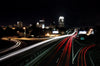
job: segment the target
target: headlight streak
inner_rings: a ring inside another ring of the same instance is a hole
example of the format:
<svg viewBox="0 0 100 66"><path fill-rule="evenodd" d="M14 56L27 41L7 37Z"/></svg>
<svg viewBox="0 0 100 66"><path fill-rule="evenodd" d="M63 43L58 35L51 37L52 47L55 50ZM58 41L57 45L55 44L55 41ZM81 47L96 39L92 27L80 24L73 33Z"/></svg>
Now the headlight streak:
<svg viewBox="0 0 100 66"><path fill-rule="evenodd" d="M8 48L0 52L0 54L7 52L20 46L21 45L21 41L15 40L10 40L16 43L15 45Z"/></svg>
<svg viewBox="0 0 100 66"><path fill-rule="evenodd" d="M72 39L77 35L77 31L72 37L71 35L69 46L68 51L67 58L65 66L69 66L70 58L71 51L72 43Z"/></svg>
<svg viewBox="0 0 100 66"><path fill-rule="evenodd" d="M52 41L66 37L73 36L71 35L75 34L76 30L75 29L73 33L69 35L65 35L57 37L47 40L40 42L35 44L22 49L16 51L8 54L1 57L0 56L0 61L2 61L3 60L11 57L19 54L26 51L39 46L51 41Z"/></svg>
<svg viewBox="0 0 100 66"><path fill-rule="evenodd" d="M55 49L57 49L56 52L51 56L50 60L48 62L46 65L48 65L55 56L57 53L63 45L67 41L68 38L70 38L68 37L62 40L56 47ZM57 48L58 48L58 49Z"/></svg>

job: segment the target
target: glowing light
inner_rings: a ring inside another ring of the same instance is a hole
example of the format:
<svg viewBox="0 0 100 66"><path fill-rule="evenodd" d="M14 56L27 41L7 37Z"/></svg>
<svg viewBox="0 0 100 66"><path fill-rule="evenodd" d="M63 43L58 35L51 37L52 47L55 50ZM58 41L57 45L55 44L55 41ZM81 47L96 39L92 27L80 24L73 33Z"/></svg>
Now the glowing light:
<svg viewBox="0 0 100 66"><path fill-rule="evenodd" d="M85 38L83 37L79 38L82 40L85 40Z"/></svg>
<svg viewBox="0 0 100 66"><path fill-rule="evenodd" d="M52 31L52 33L57 34L60 32L58 31Z"/></svg>
<svg viewBox="0 0 100 66"><path fill-rule="evenodd" d="M3 30L6 30L6 27L4 27Z"/></svg>
<svg viewBox="0 0 100 66"><path fill-rule="evenodd" d="M24 31L26 28L27 27L23 27Z"/></svg>
<svg viewBox="0 0 100 66"><path fill-rule="evenodd" d="M65 17L61 16L58 18L63 20L64 18Z"/></svg>
<svg viewBox="0 0 100 66"><path fill-rule="evenodd" d="M88 31L87 36L88 36L92 34L94 34L94 32L92 28Z"/></svg>
<svg viewBox="0 0 100 66"><path fill-rule="evenodd" d="M45 22L45 20L39 20L39 22Z"/></svg>
<svg viewBox="0 0 100 66"><path fill-rule="evenodd" d="M47 27L44 28L49 29L48 25Z"/></svg>
<svg viewBox="0 0 100 66"><path fill-rule="evenodd" d="M39 25L39 22L37 22L37 25Z"/></svg>
<svg viewBox="0 0 100 66"><path fill-rule="evenodd" d="M86 34L88 32L84 31L79 31L79 34Z"/></svg>
<svg viewBox="0 0 100 66"><path fill-rule="evenodd" d="M59 39L66 37L72 36L72 35L76 33L76 32L75 30L72 34L60 36L59 37L55 37L51 39L40 42L32 45L24 48L10 53L1 57L0 56L0 61L2 61L3 60L11 57L19 54L26 51L39 46L42 45L46 44L45 43L53 41Z"/></svg>
<svg viewBox="0 0 100 66"><path fill-rule="evenodd" d="M60 62L61 64L64 59L66 53L68 49L70 38L66 44L66 45L64 49L58 62L57 66L59 66ZM62 60L62 61L61 62L61 60Z"/></svg>
<svg viewBox="0 0 100 66"><path fill-rule="evenodd" d="M30 35L33 37L34 37L34 35Z"/></svg>
<svg viewBox="0 0 100 66"><path fill-rule="evenodd" d="M42 23L42 29L46 28L45 27L44 23L43 25Z"/></svg>
<svg viewBox="0 0 100 66"><path fill-rule="evenodd" d="M11 28L14 30L15 30L15 27Z"/></svg>
<svg viewBox="0 0 100 66"><path fill-rule="evenodd" d="M67 40L70 38L68 37L64 39L56 46L57 51L56 49L56 51L51 57L47 64L48 65L55 56L56 54L60 49L66 41ZM58 48L58 49L57 50L57 48Z"/></svg>
<svg viewBox="0 0 100 66"><path fill-rule="evenodd" d="M50 34L48 33L46 34L44 35L46 36L50 36Z"/></svg>

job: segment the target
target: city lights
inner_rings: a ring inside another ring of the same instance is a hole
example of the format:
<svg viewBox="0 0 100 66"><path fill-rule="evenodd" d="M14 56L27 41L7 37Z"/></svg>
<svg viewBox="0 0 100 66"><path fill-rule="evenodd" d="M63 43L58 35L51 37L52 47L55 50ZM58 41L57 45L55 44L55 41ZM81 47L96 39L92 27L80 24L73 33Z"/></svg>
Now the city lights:
<svg viewBox="0 0 100 66"><path fill-rule="evenodd" d="M44 35L46 36L50 36L50 34L48 33L46 34Z"/></svg>
<svg viewBox="0 0 100 66"><path fill-rule="evenodd" d="M12 1L8 0L7 1L1 0L5 2L0 2L1 7L0 10L1 11L0 14L0 66L100 66L100 10L99 5L100 3L95 0L88 1L88 0L62 0L26 0L28 1L22 0L17 0L13 3Z"/></svg>
<svg viewBox="0 0 100 66"><path fill-rule="evenodd" d="M88 32L86 31L79 31L79 34L86 34Z"/></svg>
<svg viewBox="0 0 100 66"><path fill-rule="evenodd" d="M12 27L13 30L15 30L15 27Z"/></svg>
<svg viewBox="0 0 100 66"><path fill-rule="evenodd" d="M52 33L57 34L60 32L58 31L52 31Z"/></svg>
<svg viewBox="0 0 100 66"><path fill-rule="evenodd" d="M87 36L92 35L90 34L94 34L94 32L92 28L90 29L89 30L87 34Z"/></svg>

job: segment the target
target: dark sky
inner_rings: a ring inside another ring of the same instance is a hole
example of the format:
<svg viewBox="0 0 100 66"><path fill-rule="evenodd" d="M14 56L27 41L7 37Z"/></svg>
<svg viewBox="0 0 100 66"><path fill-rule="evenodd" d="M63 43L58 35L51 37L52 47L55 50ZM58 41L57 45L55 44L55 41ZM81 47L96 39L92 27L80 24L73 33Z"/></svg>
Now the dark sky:
<svg viewBox="0 0 100 66"><path fill-rule="evenodd" d="M34 1L28 0L15 0L14 2L10 1L12 2L7 1L9 2L5 1L7 2L3 1L5 2L1 3L0 7L1 5L0 11L1 9L0 16L0 25L13 24L17 22L19 20L23 21L25 25L26 24L33 23L39 20L40 19L44 19L48 22L56 20L55 21L57 22L59 16L61 15L65 17L65 21L66 25L78 25L82 24L80 25L89 24L94 24L99 23L100 19L100 15L99 8L96 6L98 6L96 0L85 0L87 1L83 0L32 0Z"/></svg>

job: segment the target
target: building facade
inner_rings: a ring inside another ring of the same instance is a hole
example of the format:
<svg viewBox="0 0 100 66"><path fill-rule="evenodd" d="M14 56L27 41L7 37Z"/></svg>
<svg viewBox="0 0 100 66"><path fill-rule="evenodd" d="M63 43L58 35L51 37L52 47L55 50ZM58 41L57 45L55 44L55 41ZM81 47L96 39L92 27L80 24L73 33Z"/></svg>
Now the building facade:
<svg viewBox="0 0 100 66"><path fill-rule="evenodd" d="M64 17L62 16L60 16L58 21L59 27L64 27Z"/></svg>
<svg viewBox="0 0 100 66"><path fill-rule="evenodd" d="M22 28L23 26L23 22L19 21L17 21L17 26L18 28Z"/></svg>

